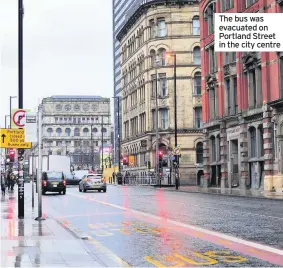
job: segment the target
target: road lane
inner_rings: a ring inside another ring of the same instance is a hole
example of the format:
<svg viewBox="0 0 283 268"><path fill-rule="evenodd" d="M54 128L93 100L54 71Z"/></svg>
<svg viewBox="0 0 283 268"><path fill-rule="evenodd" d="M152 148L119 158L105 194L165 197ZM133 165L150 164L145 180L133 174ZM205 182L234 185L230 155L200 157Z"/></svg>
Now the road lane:
<svg viewBox="0 0 283 268"><path fill-rule="evenodd" d="M98 244L107 248L115 255L119 257L131 266L185 266L200 265L207 266L211 265L218 266L269 266L283 264L281 255L268 251L263 247L244 244L240 241L228 239L220 233L221 236L214 236L195 226L190 226L181 220L176 221L170 217L170 208L164 205L165 201L171 200L171 195L167 197L166 193L155 192L150 190L144 190L110 186L106 194L93 192L81 193L75 188L68 188L66 196L60 196L52 195L44 197L44 212L55 216L78 233L89 238L86 242L91 251L96 250ZM132 209L134 205L132 200L139 200L143 195L144 209L149 213L142 213L140 209ZM151 213L149 207L157 207L158 213ZM182 201L187 201L184 196ZM182 209L178 213L183 214ZM178 197L176 202L180 202Z"/></svg>

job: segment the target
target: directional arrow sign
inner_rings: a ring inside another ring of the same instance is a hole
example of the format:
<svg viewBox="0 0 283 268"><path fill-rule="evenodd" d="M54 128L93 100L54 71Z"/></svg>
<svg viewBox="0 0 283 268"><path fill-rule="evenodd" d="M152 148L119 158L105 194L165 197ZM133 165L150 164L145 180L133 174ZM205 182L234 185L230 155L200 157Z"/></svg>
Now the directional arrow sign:
<svg viewBox="0 0 283 268"><path fill-rule="evenodd" d="M30 142L25 142L25 140L24 129L0 129L0 138L1 136L0 148L17 148L28 149L32 147L32 143Z"/></svg>

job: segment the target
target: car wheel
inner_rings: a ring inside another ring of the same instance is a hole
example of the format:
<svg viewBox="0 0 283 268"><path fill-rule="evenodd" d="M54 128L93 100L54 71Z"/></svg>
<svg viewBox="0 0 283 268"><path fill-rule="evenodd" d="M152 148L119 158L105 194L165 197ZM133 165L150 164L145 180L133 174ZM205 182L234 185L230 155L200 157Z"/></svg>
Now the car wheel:
<svg viewBox="0 0 283 268"><path fill-rule="evenodd" d="M98 192L101 192L101 190L98 190Z"/></svg>
<svg viewBox="0 0 283 268"><path fill-rule="evenodd" d="M83 192L82 191L80 187L79 185L79 192Z"/></svg>
<svg viewBox="0 0 283 268"><path fill-rule="evenodd" d="M62 192L60 190L59 194L61 195Z"/></svg>
<svg viewBox="0 0 283 268"><path fill-rule="evenodd" d="M105 194L106 190L106 189L104 189L103 191Z"/></svg>
<svg viewBox="0 0 283 268"><path fill-rule="evenodd" d="M63 195L67 194L66 193L66 190L63 190Z"/></svg>
<svg viewBox="0 0 283 268"><path fill-rule="evenodd" d="M86 192L87 191L83 185L83 192Z"/></svg>

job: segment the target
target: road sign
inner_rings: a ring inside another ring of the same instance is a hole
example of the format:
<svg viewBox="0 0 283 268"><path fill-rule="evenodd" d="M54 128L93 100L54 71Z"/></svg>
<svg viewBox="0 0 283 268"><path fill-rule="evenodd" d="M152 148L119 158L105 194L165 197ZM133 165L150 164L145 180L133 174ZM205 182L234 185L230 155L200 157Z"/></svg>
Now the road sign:
<svg viewBox="0 0 283 268"><path fill-rule="evenodd" d="M26 112L25 117L24 123L25 125L25 141L33 142L37 142L37 114L35 113Z"/></svg>
<svg viewBox="0 0 283 268"><path fill-rule="evenodd" d="M178 146L173 149L173 154L176 155L180 155L181 151L179 144Z"/></svg>
<svg viewBox="0 0 283 268"><path fill-rule="evenodd" d="M12 112L12 124L11 128L24 128L25 126L25 120L26 112L30 112L30 110L22 109L13 109Z"/></svg>
<svg viewBox="0 0 283 268"><path fill-rule="evenodd" d="M32 146L31 142L25 142L25 138L24 129L0 129L0 147L3 148L19 148L28 149L32 147Z"/></svg>

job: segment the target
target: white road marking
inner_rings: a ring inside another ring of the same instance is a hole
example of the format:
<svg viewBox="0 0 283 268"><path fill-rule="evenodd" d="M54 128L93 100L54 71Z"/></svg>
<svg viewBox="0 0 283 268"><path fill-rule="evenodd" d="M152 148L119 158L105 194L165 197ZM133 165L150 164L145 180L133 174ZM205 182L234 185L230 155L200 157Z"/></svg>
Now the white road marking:
<svg viewBox="0 0 283 268"><path fill-rule="evenodd" d="M81 198L96 202L101 204L119 209L124 211L131 212L135 214L141 215L158 220L164 222L164 221L175 225L201 232L205 234L212 235L222 239L226 239L226 240L238 243L258 249L262 250L283 256L283 250L260 244L235 237L228 235L209 230L199 227L183 223L168 219L162 218L162 217L143 212L137 210L131 209L121 206L106 202L97 200L93 198L84 198L86 197L81 195L70 193L68 194Z"/></svg>

